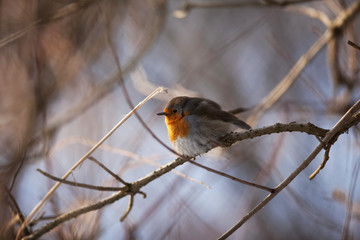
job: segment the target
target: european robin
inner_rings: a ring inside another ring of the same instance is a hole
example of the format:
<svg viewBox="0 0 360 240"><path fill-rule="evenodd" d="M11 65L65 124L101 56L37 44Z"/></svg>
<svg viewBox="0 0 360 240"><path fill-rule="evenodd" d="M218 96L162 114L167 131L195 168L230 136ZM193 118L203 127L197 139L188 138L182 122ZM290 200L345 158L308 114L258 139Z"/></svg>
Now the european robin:
<svg viewBox="0 0 360 240"><path fill-rule="evenodd" d="M181 96L171 99L164 109L164 112L159 113L156 115L164 115L171 144L176 152L184 156L193 157L207 152L213 148L221 145L219 138L230 132L232 125L235 125L243 129L251 129L250 126L229 112L223 111L219 105L213 101L202 98Z"/></svg>

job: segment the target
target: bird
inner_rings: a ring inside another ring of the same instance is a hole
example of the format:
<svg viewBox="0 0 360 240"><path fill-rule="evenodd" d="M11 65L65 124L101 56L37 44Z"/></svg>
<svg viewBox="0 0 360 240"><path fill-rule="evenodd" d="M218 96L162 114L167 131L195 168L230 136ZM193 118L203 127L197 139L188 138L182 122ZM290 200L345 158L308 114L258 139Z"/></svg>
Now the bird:
<svg viewBox="0 0 360 240"><path fill-rule="evenodd" d="M175 151L183 156L193 158L221 145L219 138L231 132L231 126L236 126L248 130L252 128L248 124L241 120L231 113L221 109L220 105L213 101L205 98L182 96L171 99L165 107L163 111L156 114L165 116L165 121L168 131L170 141Z"/></svg>

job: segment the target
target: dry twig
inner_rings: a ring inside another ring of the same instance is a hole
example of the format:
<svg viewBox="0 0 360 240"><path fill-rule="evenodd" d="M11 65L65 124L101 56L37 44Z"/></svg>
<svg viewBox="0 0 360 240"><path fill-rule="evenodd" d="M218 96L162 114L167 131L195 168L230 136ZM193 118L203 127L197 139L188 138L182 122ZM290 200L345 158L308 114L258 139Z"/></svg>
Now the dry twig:
<svg viewBox="0 0 360 240"><path fill-rule="evenodd" d="M125 187L110 187L96 186L88 184L80 183L71 181L56 177L39 169L37 169L38 172L51 179L60 183L66 184L72 186L84 188L101 191L121 191L125 189Z"/></svg>
<svg viewBox="0 0 360 240"><path fill-rule="evenodd" d="M116 174L114 173L104 165L100 162L95 159L94 157L90 156L89 155L88 159L96 163L97 164L112 176L117 180L125 185L125 186L129 184L130 183L128 183L121 178Z"/></svg>
<svg viewBox="0 0 360 240"><path fill-rule="evenodd" d="M240 179L227 174L216 170L203 165L198 163L193 160L189 160L190 163L206 170L214 173L224 177L240 183L257 188L267 191L271 193L275 190L274 189L264 186L254 183L243 180Z"/></svg>
<svg viewBox="0 0 360 240"><path fill-rule="evenodd" d="M129 195L129 200L128 207L123 215L120 219L121 222L123 222L130 212L133 207L134 201L134 195L132 194Z"/></svg>

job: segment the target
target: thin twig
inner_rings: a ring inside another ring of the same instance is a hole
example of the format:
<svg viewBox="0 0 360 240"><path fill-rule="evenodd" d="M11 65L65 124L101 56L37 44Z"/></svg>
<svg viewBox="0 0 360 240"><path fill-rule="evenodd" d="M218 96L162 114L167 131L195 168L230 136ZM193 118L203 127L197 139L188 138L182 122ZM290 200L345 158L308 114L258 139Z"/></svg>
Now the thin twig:
<svg viewBox="0 0 360 240"><path fill-rule="evenodd" d="M112 176L117 180L125 185L126 185L130 184L128 183L118 176L118 175L114 173L104 165L100 162L96 160L93 156L89 156L88 159L96 163L97 164Z"/></svg>
<svg viewBox="0 0 360 240"><path fill-rule="evenodd" d="M349 45L360 51L360 46L353 42L349 40L348 43Z"/></svg>
<svg viewBox="0 0 360 240"><path fill-rule="evenodd" d="M120 222L123 222L130 212L132 210L134 202L134 195L132 194L129 195L129 200L128 207L121 218L120 217Z"/></svg>
<svg viewBox="0 0 360 240"><path fill-rule="evenodd" d="M189 160L190 163L206 170L214 173L237 182L247 185L257 188L267 191L271 193L275 190L274 189L254 183L243 180L240 179L227 174L216 170L203 165L198 163L193 160Z"/></svg>
<svg viewBox="0 0 360 240"><path fill-rule="evenodd" d="M348 122L344 124L343 128L339 130L337 134L335 134L328 144L324 144L322 140L320 140L320 141L325 149L325 152L324 157L322 162L319 166L309 177L310 181L311 180L319 173L321 169L323 169L329 158L330 149L332 145L336 142L338 137L342 134L346 132L353 126L357 125L360 121L360 113L357 113L352 116L352 117Z"/></svg>
<svg viewBox="0 0 360 240"><path fill-rule="evenodd" d="M56 177L39 169L36 170L45 176L55 181L72 186L84 188L101 191L122 191L127 189L124 187L108 187L98 186L82 183L75 182Z"/></svg>
<svg viewBox="0 0 360 240"><path fill-rule="evenodd" d="M329 159L329 155L331 147L331 145L330 145L326 147L324 155L323 160L316 170L309 176L309 180L311 180L315 178L316 176L320 171L320 170L324 168L326 164Z"/></svg>

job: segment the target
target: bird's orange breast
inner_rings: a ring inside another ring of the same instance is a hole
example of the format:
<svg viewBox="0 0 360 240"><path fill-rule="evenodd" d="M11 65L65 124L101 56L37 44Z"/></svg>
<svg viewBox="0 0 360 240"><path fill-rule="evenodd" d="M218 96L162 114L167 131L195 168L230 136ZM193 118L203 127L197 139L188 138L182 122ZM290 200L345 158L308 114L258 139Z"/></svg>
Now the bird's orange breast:
<svg viewBox="0 0 360 240"><path fill-rule="evenodd" d="M171 141L175 141L177 138L178 137L185 137L189 134L190 128L189 122L184 119L184 116L166 116L166 118L165 119L168 130L169 137Z"/></svg>

